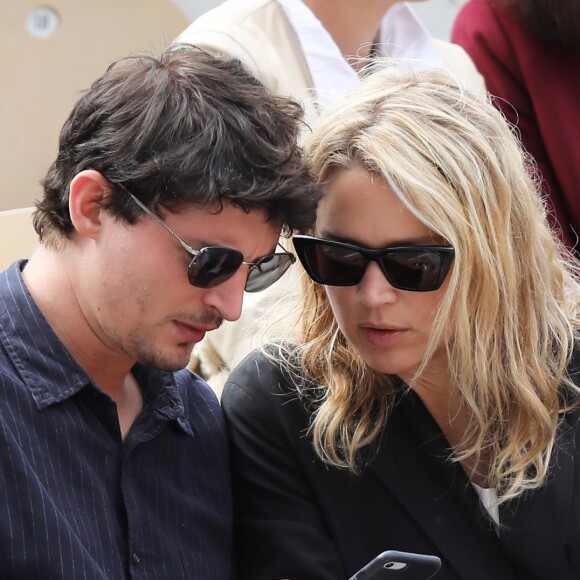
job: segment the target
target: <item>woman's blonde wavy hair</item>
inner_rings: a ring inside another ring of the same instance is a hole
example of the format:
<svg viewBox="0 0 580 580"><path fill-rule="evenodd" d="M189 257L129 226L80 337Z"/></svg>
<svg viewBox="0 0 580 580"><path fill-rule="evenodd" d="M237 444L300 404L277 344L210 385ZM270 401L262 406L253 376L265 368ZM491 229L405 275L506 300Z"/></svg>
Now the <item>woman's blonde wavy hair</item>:
<svg viewBox="0 0 580 580"><path fill-rule="evenodd" d="M540 485L545 480L560 418L567 407L563 390L579 391L565 373L577 338L580 289L575 263L547 225L545 204L529 171L530 164L507 122L485 97L470 94L454 77L439 70L406 72L399 67L383 65L374 67L349 96L322 116L305 145L312 173L321 185L330 183L337 172L358 165L383 178L409 210L456 249L448 287L437 314L428 350L415 379L419 377L439 343L445 341L451 374L472 417L465 435L466 446L455 459L478 458L483 453L491 458L489 483L498 490L498 504ZM361 465L361 451L378 437L387 422L396 378L379 374L369 368L337 327L324 287L305 278L305 296L297 345L281 345L281 361L299 360L300 372L319 387L307 391L318 396L311 431L318 456L329 464L358 471Z"/></svg>

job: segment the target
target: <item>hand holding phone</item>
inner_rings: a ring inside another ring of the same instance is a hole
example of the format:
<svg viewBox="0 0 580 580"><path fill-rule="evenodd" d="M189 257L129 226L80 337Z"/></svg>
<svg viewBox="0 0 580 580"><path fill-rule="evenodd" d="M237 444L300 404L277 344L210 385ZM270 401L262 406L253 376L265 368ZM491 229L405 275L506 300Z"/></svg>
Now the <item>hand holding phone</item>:
<svg viewBox="0 0 580 580"><path fill-rule="evenodd" d="M436 556L391 550L383 552L366 565L348 580L428 580L434 577L441 566L441 560Z"/></svg>

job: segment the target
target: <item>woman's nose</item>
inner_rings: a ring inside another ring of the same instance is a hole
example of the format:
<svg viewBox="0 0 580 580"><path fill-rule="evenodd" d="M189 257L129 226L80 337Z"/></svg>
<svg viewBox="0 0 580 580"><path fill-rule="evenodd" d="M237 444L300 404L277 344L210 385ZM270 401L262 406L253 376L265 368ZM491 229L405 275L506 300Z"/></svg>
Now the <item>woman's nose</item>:
<svg viewBox="0 0 580 580"><path fill-rule="evenodd" d="M372 307L386 303L392 303L396 301L398 295L397 290L390 284L380 266L375 262L370 262L361 281L358 286L358 295L360 300L365 306Z"/></svg>

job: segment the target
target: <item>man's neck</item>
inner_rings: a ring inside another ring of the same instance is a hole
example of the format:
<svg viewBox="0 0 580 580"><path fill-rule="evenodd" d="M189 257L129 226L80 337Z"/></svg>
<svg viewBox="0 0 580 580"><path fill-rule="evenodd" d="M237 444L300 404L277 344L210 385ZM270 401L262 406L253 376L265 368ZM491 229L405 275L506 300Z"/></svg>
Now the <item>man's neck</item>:
<svg viewBox="0 0 580 580"><path fill-rule="evenodd" d="M342 53L346 57L368 57L371 53L372 47L377 38L382 18L386 13L399 0L366 0L362 1L346 0L303 0L304 4L308 6L321 22L332 37Z"/></svg>
<svg viewBox="0 0 580 580"><path fill-rule="evenodd" d="M68 248L57 251L40 246L23 270L23 279L32 297L53 330L73 358L87 373L99 388L106 392L116 401L123 401L126 379L134 363L126 354L117 351L101 337L88 319L80 302L73 278L70 274L70 268L76 267L68 254ZM76 269L83 267L77 264Z"/></svg>

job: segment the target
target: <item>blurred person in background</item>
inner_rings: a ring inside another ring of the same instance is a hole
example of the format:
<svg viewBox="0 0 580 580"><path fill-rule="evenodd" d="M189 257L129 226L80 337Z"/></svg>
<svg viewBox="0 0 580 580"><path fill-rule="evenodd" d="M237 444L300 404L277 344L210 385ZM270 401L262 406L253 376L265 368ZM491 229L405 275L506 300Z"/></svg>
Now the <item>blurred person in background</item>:
<svg viewBox="0 0 580 580"><path fill-rule="evenodd" d="M484 77L489 91L495 98L494 103L517 128L524 146L532 156L542 181L542 191L547 197L551 211L551 221L568 247L576 247L580 230L580 194L578 190L580 182L580 1L573 0L469 0L459 12L452 30L452 40L465 48Z"/></svg>

